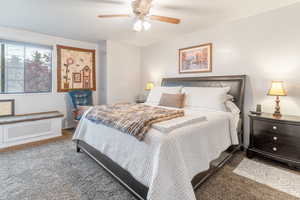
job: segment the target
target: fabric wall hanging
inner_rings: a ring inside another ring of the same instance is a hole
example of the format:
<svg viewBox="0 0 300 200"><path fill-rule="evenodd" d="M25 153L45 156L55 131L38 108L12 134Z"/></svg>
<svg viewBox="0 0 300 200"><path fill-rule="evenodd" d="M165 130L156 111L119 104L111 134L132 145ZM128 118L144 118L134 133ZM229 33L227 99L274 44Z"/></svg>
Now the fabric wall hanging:
<svg viewBox="0 0 300 200"><path fill-rule="evenodd" d="M77 48L57 45L57 86L58 92L67 92L73 90L83 89L92 90L96 90L96 86L95 63L95 50Z"/></svg>

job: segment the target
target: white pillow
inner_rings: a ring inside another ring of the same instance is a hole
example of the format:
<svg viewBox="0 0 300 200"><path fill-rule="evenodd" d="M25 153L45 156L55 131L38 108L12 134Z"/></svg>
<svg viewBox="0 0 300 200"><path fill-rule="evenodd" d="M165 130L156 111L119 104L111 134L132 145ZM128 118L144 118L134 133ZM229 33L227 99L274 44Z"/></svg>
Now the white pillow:
<svg viewBox="0 0 300 200"><path fill-rule="evenodd" d="M222 111L226 111L225 103L227 94L229 92L230 88L231 87L185 87L182 89L182 93L185 93L186 96L185 101L185 106L190 107L201 108L215 110Z"/></svg>
<svg viewBox="0 0 300 200"><path fill-rule="evenodd" d="M158 105L160 101L161 97L163 93L173 94L177 94L181 92L180 91L182 87L161 87L155 86L150 92L147 98L147 99L146 103L149 104L154 105Z"/></svg>
<svg viewBox="0 0 300 200"><path fill-rule="evenodd" d="M225 102L225 104L227 111L232 113L235 114L239 114L240 112L240 110L235 103L229 100Z"/></svg>

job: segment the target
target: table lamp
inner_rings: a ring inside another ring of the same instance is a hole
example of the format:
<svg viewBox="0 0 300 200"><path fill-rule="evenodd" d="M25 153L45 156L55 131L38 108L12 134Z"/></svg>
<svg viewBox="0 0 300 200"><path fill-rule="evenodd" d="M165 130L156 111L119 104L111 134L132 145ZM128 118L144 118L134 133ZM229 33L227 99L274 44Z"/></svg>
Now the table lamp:
<svg viewBox="0 0 300 200"><path fill-rule="evenodd" d="M276 101L275 112L273 114L274 117L279 118L282 116L280 112L280 107L279 105L280 101L279 96L285 96L287 95L285 90L283 86L283 81L272 81L272 85L268 93L269 96L276 96L276 98L275 103Z"/></svg>
<svg viewBox="0 0 300 200"><path fill-rule="evenodd" d="M147 98L148 92L146 92L147 94L144 93L137 96L136 99L136 103L143 103L145 102ZM145 91L149 91L152 90L153 86L154 88L154 83L152 82L147 82L145 89Z"/></svg>
<svg viewBox="0 0 300 200"><path fill-rule="evenodd" d="M154 87L154 83L152 82L147 82L145 90L148 91L149 91Z"/></svg>

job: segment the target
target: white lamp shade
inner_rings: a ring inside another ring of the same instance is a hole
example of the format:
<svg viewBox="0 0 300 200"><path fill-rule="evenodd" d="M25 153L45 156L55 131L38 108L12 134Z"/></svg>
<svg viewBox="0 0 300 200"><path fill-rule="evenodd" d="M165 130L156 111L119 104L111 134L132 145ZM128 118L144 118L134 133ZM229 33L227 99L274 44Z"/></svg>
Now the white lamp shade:
<svg viewBox="0 0 300 200"><path fill-rule="evenodd" d="M133 29L138 32L141 32L143 28L143 22L141 20L137 20L134 24Z"/></svg>
<svg viewBox="0 0 300 200"><path fill-rule="evenodd" d="M147 21L144 21L143 23L143 27L145 31L149 30L151 28L151 24Z"/></svg>
<svg viewBox="0 0 300 200"><path fill-rule="evenodd" d="M142 20L138 19L134 24L133 28L134 30L135 31L140 32L144 30L146 31L150 29L151 28L151 24L147 21Z"/></svg>

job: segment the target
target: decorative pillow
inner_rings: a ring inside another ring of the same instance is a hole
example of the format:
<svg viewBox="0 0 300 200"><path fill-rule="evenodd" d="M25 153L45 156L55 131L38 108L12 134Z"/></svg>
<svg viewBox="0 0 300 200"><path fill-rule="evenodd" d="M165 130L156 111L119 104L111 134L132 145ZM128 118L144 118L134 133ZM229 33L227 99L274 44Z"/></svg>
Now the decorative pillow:
<svg viewBox="0 0 300 200"><path fill-rule="evenodd" d="M232 113L235 114L239 114L240 113L240 109L236 106L236 104L229 100L225 102L225 104L227 111Z"/></svg>
<svg viewBox="0 0 300 200"><path fill-rule="evenodd" d="M183 108L184 104L184 100L185 94L173 94L163 93L160 100L159 105L160 106L172 107L179 108Z"/></svg>
<svg viewBox="0 0 300 200"><path fill-rule="evenodd" d="M181 89L181 87L154 87L150 92L147 99L146 104L157 105L159 104L162 94L162 93L175 94L179 94Z"/></svg>
<svg viewBox="0 0 300 200"><path fill-rule="evenodd" d="M225 104L227 93L229 92L230 88L231 87L184 87L181 92L186 94L185 101L185 106L192 107L202 108L207 109L223 111L226 111Z"/></svg>

